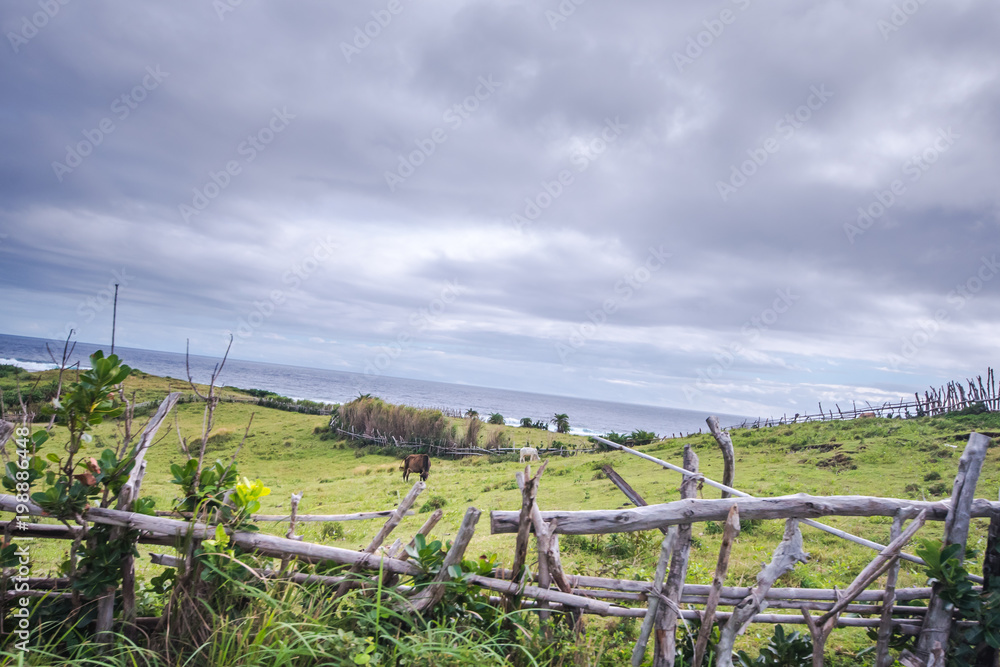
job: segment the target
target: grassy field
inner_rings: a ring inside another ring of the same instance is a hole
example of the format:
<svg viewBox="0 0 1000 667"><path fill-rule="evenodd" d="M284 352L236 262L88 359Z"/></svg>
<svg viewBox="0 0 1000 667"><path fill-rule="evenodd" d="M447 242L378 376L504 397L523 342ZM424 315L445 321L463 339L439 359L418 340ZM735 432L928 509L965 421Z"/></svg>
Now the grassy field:
<svg viewBox="0 0 1000 667"><path fill-rule="evenodd" d="M863 419L852 422L811 423L732 432L736 455L736 487L754 495L771 496L803 492L818 495L855 494L920 499L947 498L964 444L973 430L995 437L1000 435L1000 414L905 420ZM291 492L304 492L300 513L325 514L391 509L413 484L402 482L399 459L341 440L320 438L329 418L223 402L218 408L207 459L228 461L238 445L251 413L255 413L249 437L236 462L241 475L261 479L272 491L262 504L262 513L286 513ZM441 506L445 514L434 535L445 540L453 535L468 505L484 511L468 555L495 554L508 566L513 552L514 535L489 535L488 510L516 510L521 502L513 474L524 467L515 462L474 456L461 460L434 459L426 490L415 506L421 512L404 520L394 535L409 539L434 505ZM609 463L651 504L679 499L679 475L625 453L611 452L550 458L537 499L542 510L613 509L628 505L620 491L599 470ZM627 535L562 538L563 560L568 572L651 580L659 547L660 533L653 531ZM781 580L777 585L815 587L846 586L874 553L804 526L805 548L811 558ZM177 434L191 442L200 437L204 404L185 403L165 423L149 456L143 494L155 497L158 509L169 509L177 489L170 482L169 465L183 462ZM769 521L748 525L735 545L727 585L750 585L782 536L782 522ZM352 549L362 549L378 529L377 520L336 524L301 523L298 531L306 540ZM701 472L714 479L722 478L722 457L710 434L653 443L641 451L678 464L685 444L690 444L701 458ZM712 524L695 524L689 583L710 583L721 536ZM515 444L545 445L557 439L571 446L589 446L584 438L532 429L483 425L483 439L487 428L504 428ZM829 524L885 544L889 533L889 518L829 518ZM183 387L178 381L139 374L126 380L126 393L136 392L137 400L151 400ZM978 486L977 497L995 498L1000 484L997 449L991 447ZM63 559L67 545L52 542L36 545L34 577ZM829 645L848 654L869 643L861 631L837 632ZM91 454L114 444L118 426L106 423L98 429ZM915 565L903 563L900 585L922 585L925 579ZM985 547L986 521L975 520L968 544L980 550ZM139 577L151 577L160 570L143 557L139 566ZM919 536L941 536L943 524L930 522ZM754 625L744 641L751 645L769 630ZM47 449L51 451L66 439L58 426ZM284 535L285 524L264 524L264 531ZM718 491L705 486L704 497L718 497Z"/></svg>

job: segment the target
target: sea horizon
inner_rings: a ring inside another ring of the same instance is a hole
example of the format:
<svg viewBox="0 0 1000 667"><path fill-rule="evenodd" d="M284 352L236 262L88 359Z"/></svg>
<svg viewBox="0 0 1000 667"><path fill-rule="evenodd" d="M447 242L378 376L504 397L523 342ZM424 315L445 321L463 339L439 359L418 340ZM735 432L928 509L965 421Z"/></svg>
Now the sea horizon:
<svg viewBox="0 0 1000 667"><path fill-rule="evenodd" d="M509 425L516 425L522 417L547 420L556 412L570 415L571 434L598 435L610 432L630 432L637 429L652 431L662 436L680 435L706 430L706 417L713 413L725 426L738 424L751 417L636 403L620 402L475 385L360 373L334 369L265 362L229 357L219 377L219 386L270 391L292 398L335 404L347 402L361 394L371 394L389 402L416 407L464 411L472 408L484 417L499 411ZM31 371L56 368L45 349L47 342L58 357L66 341L0 333L0 364L14 364ZM114 352L128 365L150 374L186 382L185 353L117 345ZM192 380L198 383L207 383L215 366L222 358L190 354ZM80 362L85 368L87 357L98 349L110 354L110 345L71 340L76 346L68 364Z"/></svg>

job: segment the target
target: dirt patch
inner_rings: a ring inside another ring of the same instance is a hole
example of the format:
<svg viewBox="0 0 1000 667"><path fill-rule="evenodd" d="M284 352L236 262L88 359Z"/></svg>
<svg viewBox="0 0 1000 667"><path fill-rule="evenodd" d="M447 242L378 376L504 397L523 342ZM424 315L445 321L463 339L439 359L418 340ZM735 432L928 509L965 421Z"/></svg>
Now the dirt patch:
<svg viewBox="0 0 1000 667"><path fill-rule="evenodd" d="M845 470L852 470L857 469L857 465L853 464L853 459L849 456L841 452L839 452L832 457L818 461L816 465L823 468L830 468L837 472Z"/></svg>
<svg viewBox="0 0 1000 667"><path fill-rule="evenodd" d="M951 436L953 440L964 442L967 442L970 436L971 436L971 432L965 432L967 433L962 433ZM991 439L1000 437L1000 432L992 431L978 431L983 435Z"/></svg>
<svg viewBox="0 0 1000 667"><path fill-rule="evenodd" d="M810 445L796 444L790 445L790 451L811 450L816 450L823 453L831 451L843 445L840 443L827 443L825 444Z"/></svg>

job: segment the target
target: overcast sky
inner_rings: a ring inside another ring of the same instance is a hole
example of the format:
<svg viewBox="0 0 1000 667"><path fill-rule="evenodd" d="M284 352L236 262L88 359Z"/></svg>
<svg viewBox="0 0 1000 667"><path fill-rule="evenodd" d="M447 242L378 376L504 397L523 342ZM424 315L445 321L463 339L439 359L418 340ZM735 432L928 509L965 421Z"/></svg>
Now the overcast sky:
<svg viewBox="0 0 1000 667"><path fill-rule="evenodd" d="M814 411L817 402L896 399L932 384L985 372L1000 343L1000 163L1000 5L990 0L682 3L567 0L415 3L407 0L348 2L6 0L1 4L0 333L59 338L71 327L84 342L110 340L109 284L120 282L118 343L153 349L219 355L232 331L238 358L749 415Z"/></svg>

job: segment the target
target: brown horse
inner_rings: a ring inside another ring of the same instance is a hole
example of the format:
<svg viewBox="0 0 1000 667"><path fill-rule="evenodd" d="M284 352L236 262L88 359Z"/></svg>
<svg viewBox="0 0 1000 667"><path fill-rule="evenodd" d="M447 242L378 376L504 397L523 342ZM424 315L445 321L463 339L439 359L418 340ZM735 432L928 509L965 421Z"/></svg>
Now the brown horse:
<svg viewBox="0 0 1000 667"><path fill-rule="evenodd" d="M402 468L404 481L408 481L410 472L419 473L421 481L426 481L429 474L430 466L430 460L428 454L414 454L404 457Z"/></svg>

